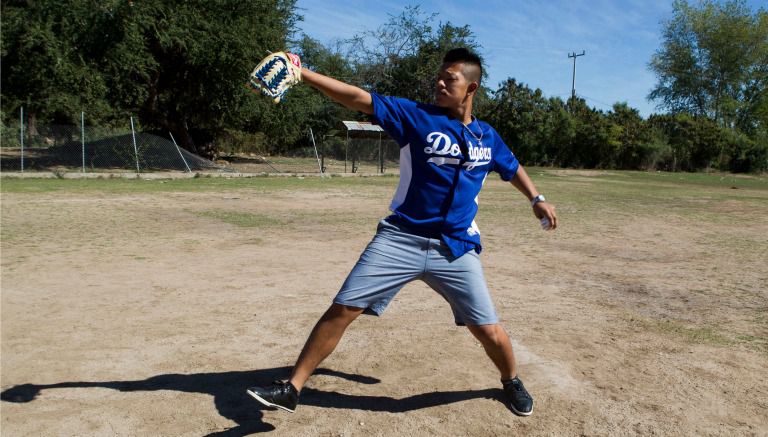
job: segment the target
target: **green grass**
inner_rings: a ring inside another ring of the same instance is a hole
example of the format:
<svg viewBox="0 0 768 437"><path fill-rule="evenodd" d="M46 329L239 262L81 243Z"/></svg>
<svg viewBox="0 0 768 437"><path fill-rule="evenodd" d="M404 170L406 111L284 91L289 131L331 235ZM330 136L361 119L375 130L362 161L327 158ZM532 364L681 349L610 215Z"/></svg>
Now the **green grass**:
<svg viewBox="0 0 768 437"><path fill-rule="evenodd" d="M693 173L658 173L627 171L568 171L545 169L529 169L529 172L539 188L558 208L564 219L589 221L596 214L612 216L617 219L643 216L670 217L679 217L692 223L704 222L721 224L734 222L736 216L739 223L754 223L762 219L768 203L768 176L732 175Z"/></svg>
<svg viewBox="0 0 768 437"><path fill-rule="evenodd" d="M280 226L285 224L289 221L272 216L235 211L207 210L205 211L192 211L192 213L198 216L216 219L235 226L250 228L248 227L261 228L276 226Z"/></svg>
<svg viewBox="0 0 768 437"><path fill-rule="evenodd" d="M748 345L764 352L768 354L768 337L766 336L743 335L737 337L737 341Z"/></svg>
<svg viewBox="0 0 768 437"><path fill-rule="evenodd" d="M768 174L754 175L719 173L685 173L626 171L605 170L589 172L590 176L580 175L576 171L573 175L585 178L618 181L652 185L657 186L670 185L677 186L706 187L734 189L748 188L763 189L768 189ZM559 177L559 171L543 168L528 169L529 173L538 172L545 176Z"/></svg>
<svg viewBox="0 0 768 437"><path fill-rule="evenodd" d="M609 215L617 218L635 216L675 216L696 222L725 223L733 221L733 213L739 214L739 220L748 223L761 219L768 196L768 176L731 175L696 173L662 173L619 171L580 171L543 168L529 168L528 172L539 188L558 208L565 221L591 222L595 214ZM96 179L43 179L1 178L0 193L62 193L139 194L144 193L257 191L266 193L284 190L351 190L361 193L366 192L366 188L377 187L393 193L398 179L390 175L381 177L263 177L239 178L207 177L159 180L110 178ZM498 215L524 211L519 207L524 201L509 185L489 183L481 195L480 219L486 220ZM723 205L735 204L738 210L731 210ZM491 175L489 181L498 179ZM238 220L245 223L249 220Z"/></svg>
<svg viewBox="0 0 768 437"><path fill-rule="evenodd" d="M656 331L667 334L681 337L686 341L690 343L701 344L719 345L724 346L732 344L733 341L719 332L716 328L707 326L701 327L690 327L678 322L669 320L654 321L652 326Z"/></svg>
<svg viewBox="0 0 768 437"><path fill-rule="evenodd" d="M679 321L667 319L662 320L639 316L635 313L627 313L627 320L644 331L655 332L681 341L687 344L697 344L724 347L731 347L737 345L744 345L755 350L768 354L768 337L760 334L743 334L727 331L717 326L711 325L693 325ZM753 326L756 330L760 331L761 319L766 316L758 315Z"/></svg>
<svg viewBox="0 0 768 437"><path fill-rule="evenodd" d="M678 321L666 319L662 320L639 316L634 313L627 315L629 323L638 327L643 331L650 331L659 333L674 338L679 339L688 344L704 344L716 346L728 346L735 343L735 340L723 334L716 328L712 326L691 326Z"/></svg>
<svg viewBox="0 0 768 437"><path fill-rule="evenodd" d="M0 192L4 193L87 192L97 191L116 194L135 193L187 192L225 190L243 190L254 189L261 190L300 189L319 189L361 186L395 186L397 179L390 176L381 177L351 177L347 178L337 177L328 178L314 177L259 177L237 178L206 177L183 179L168 179L160 180L109 178L97 179L61 179L3 178L0 182Z"/></svg>
<svg viewBox="0 0 768 437"><path fill-rule="evenodd" d="M87 191L134 192L200 191L225 189L248 189L253 188L278 189L339 187L362 185L367 186L374 185L387 186L396 184L397 176L390 174L376 177L325 177L314 176L304 177L266 176L239 178L211 177L204 175L195 178L154 180L137 178L59 179L13 178L7 177L0 179L0 192L10 193L15 192ZM625 171L570 172L561 175L561 170L534 167L526 169L537 184L545 186L567 184L576 188L572 194L578 194L578 188L587 186L612 187L608 191L601 190L599 194L614 197L623 197L634 194L644 197L657 197L661 194L694 192L706 187L723 196L735 195L744 196L737 190L744 189L768 191L768 176L731 175L727 174L649 172Z"/></svg>

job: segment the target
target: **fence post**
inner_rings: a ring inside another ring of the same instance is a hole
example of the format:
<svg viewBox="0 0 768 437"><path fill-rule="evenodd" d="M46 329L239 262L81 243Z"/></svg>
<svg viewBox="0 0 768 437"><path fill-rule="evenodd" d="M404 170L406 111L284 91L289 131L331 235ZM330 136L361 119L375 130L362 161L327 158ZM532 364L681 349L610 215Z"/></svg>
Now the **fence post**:
<svg viewBox="0 0 768 437"><path fill-rule="evenodd" d="M24 116L23 105L20 109L20 145L21 149L20 164L20 169L23 174L24 170Z"/></svg>
<svg viewBox="0 0 768 437"><path fill-rule="evenodd" d="M319 156L315 140L312 129L310 126L309 130L314 149L315 151L316 157L320 172L320 175L323 176L323 167L321 162Z"/></svg>
<svg viewBox="0 0 768 437"><path fill-rule="evenodd" d="M84 119L84 111L81 111L81 132L82 154L82 173L85 173L85 140Z"/></svg>
<svg viewBox="0 0 768 437"><path fill-rule="evenodd" d="M348 157L349 137L349 129L347 129L347 136L345 146L345 153L344 170L345 174L347 171L347 161Z"/></svg>
<svg viewBox="0 0 768 437"><path fill-rule="evenodd" d="M169 130L169 134L173 142L176 147L179 154L186 167L188 172L191 173L191 170L179 147L176 142L171 132Z"/></svg>
<svg viewBox="0 0 768 437"><path fill-rule="evenodd" d="M136 140L134 124L133 118L131 115L130 119L132 134L134 148L135 154L136 164L137 174L140 174L139 160Z"/></svg>

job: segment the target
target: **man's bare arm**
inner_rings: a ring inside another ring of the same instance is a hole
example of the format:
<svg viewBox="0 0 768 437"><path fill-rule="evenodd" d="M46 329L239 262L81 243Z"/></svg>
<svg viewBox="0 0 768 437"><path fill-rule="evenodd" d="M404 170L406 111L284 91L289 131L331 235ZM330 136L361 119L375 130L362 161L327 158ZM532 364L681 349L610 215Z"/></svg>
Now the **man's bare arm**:
<svg viewBox="0 0 768 437"><path fill-rule="evenodd" d="M538 191L522 165L520 165L514 177L510 183L531 201L535 197L540 194ZM557 226L557 218L554 205L547 202L538 202L533 207L533 211L535 216L540 219L545 218L549 219L550 226L549 230L554 230Z"/></svg>
<svg viewBox="0 0 768 437"><path fill-rule="evenodd" d="M373 114L373 106L371 94L360 88L329 77L312 71L303 67L302 72L302 81L317 89L331 99L350 109L362 112L368 114Z"/></svg>

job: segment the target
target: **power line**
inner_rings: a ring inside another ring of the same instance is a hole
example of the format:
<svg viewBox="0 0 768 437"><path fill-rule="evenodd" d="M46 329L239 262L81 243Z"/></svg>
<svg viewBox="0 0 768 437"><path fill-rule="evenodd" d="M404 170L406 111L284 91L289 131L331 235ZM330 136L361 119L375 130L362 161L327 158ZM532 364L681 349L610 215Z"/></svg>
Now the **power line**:
<svg viewBox="0 0 768 437"><path fill-rule="evenodd" d="M579 97L589 101L603 105L607 107L612 108L613 106L612 104L608 104L608 103L597 100L587 96L583 95L580 94Z"/></svg>

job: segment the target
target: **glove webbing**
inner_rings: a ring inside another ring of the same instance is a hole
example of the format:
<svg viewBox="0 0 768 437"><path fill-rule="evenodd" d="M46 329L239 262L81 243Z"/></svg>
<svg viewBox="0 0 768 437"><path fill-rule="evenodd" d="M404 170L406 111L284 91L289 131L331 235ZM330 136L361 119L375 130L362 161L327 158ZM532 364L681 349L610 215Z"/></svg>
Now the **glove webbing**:
<svg viewBox="0 0 768 437"><path fill-rule="evenodd" d="M259 70L255 74L269 89L275 91L278 86L286 79L289 73L288 72L289 67L283 58L276 57L272 59ZM281 65L276 65L279 61ZM276 72L272 71L277 68ZM271 79L267 78L271 76Z"/></svg>

